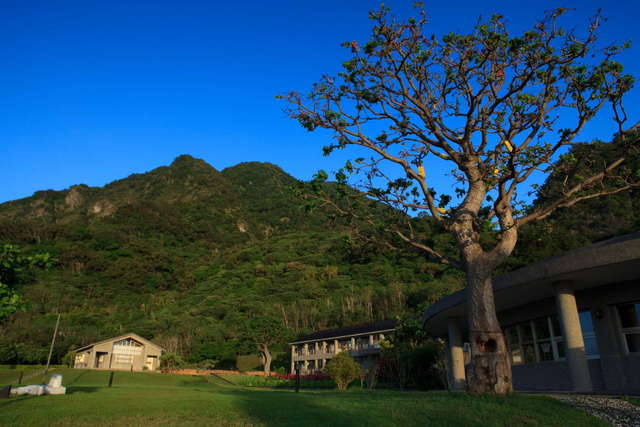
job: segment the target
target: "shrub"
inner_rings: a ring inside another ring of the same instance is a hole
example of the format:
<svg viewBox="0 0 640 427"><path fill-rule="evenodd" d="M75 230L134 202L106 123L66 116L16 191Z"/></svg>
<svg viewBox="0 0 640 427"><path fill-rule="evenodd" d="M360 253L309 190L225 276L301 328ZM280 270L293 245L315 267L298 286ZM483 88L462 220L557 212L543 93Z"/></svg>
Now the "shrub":
<svg viewBox="0 0 640 427"><path fill-rule="evenodd" d="M343 352L335 356L328 364L326 368L326 371L336 384L339 390L346 390L351 382L360 376L360 365L351 358L348 354Z"/></svg>
<svg viewBox="0 0 640 427"><path fill-rule="evenodd" d="M256 355L238 355L236 362L236 366L238 370L243 372L256 370L260 369L261 365L260 358Z"/></svg>
<svg viewBox="0 0 640 427"><path fill-rule="evenodd" d="M197 363L197 369L202 370L211 370L215 369L218 362L217 360L207 359L203 360L202 360Z"/></svg>
<svg viewBox="0 0 640 427"><path fill-rule="evenodd" d="M64 355L62 359L62 364L70 368L74 368L75 362L76 352L72 350L71 350Z"/></svg>
<svg viewBox="0 0 640 427"><path fill-rule="evenodd" d="M184 365L183 359L178 355L174 353L163 353L160 357L160 368L163 373L168 373L180 368Z"/></svg>

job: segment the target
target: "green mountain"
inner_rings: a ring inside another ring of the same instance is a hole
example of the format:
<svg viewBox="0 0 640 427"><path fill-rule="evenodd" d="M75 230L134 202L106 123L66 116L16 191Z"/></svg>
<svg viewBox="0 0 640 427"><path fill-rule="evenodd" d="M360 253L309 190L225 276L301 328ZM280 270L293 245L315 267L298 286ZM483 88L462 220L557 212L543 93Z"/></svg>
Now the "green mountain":
<svg viewBox="0 0 640 427"><path fill-rule="evenodd" d="M168 166L119 180L100 188L78 185L62 191L40 191L27 198L0 204L0 243L18 244L26 254L48 252L58 258L57 268L36 272L18 288L30 306L0 325L0 363L44 362L57 312L63 313L54 359L59 362L70 349L130 330L153 340L193 363L210 358L232 366L237 355L255 353L255 327L267 318L282 326L274 334L281 347L293 335L321 329L387 318L428 304L463 285L462 273L440 266L413 249L395 251L353 241L353 224L320 210L305 210L306 199L297 190L301 183L275 165L255 162L244 163L219 171L201 160L183 154ZM589 243L640 229L640 189L585 202L556 212L544 221L523 228L513 257L500 269L506 271ZM558 162L561 167L545 183L535 205L545 204L566 183L576 181L627 147L614 142L576 148ZM449 254L457 252L449 236L429 225L428 219L414 218L414 229L423 231L427 240ZM387 212L383 206L367 200L361 208L377 214ZM640 171L640 154L633 152L625 168Z"/></svg>
<svg viewBox="0 0 640 427"><path fill-rule="evenodd" d="M460 275L432 263L416 252L392 252L353 246L348 243L349 225L322 212L303 210L305 202L294 188L301 183L275 165L255 162L244 163L219 171L202 161L183 154L169 166L133 175L100 188L78 185L62 191L40 191L30 197L0 205L0 242L18 244L27 252L51 252L59 261L58 268L38 273L31 283L22 285L20 291L29 303L29 310L12 316L2 327L0 342L0 363L40 362L46 358L47 346L58 309L62 313L61 338L54 357L58 360L71 348L126 331L134 331L195 362L202 359L233 360L236 354L253 353L251 320L263 316L277 318L282 325L281 344L289 336L322 328L390 317L427 300L432 300L461 286Z"/></svg>

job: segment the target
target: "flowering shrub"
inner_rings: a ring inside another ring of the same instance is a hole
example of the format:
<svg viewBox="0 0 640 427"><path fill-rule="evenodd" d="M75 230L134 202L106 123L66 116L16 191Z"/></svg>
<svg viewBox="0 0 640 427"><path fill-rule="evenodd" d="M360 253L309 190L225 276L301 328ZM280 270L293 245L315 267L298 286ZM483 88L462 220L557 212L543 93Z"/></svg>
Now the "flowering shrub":
<svg viewBox="0 0 640 427"><path fill-rule="evenodd" d="M260 376L238 375L230 375L220 374L219 376L235 384L247 387L263 387L286 388L291 388L296 386L296 378L295 374L289 375L273 373L268 377ZM300 387L305 388L330 388L334 387L334 382L325 374L300 375Z"/></svg>
<svg viewBox="0 0 640 427"><path fill-rule="evenodd" d="M312 381L325 380L330 378L331 377L327 374L310 374L306 375L301 375L300 378L302 380L308 380ZM272 376L275 376L284 379L291 380L295 380L296 378L296 374L288 374L272 373Z"/></svg>

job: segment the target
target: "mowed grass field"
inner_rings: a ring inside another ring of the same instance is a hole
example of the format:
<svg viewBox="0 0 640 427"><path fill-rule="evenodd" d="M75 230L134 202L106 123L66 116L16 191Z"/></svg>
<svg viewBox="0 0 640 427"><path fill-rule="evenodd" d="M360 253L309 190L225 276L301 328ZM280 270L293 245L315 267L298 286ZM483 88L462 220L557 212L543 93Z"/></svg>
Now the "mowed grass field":
<svg viewBox="0 0 640 427"><path fill-rule="evenodd" d="M107 388L109 372L100 371L56 369L64 375L63 382L69 394L54 396L16 396L0 401L0 426L39 426L43 425L66 426L156 425L177 426L437 426L602 426L606 424L564 404L542 396L514 395L504 398L488 396L474 397L462 393L426 392L367 391L356 389L345 392L329 390L303 390L299 393L287 390L249 389L230 385L216 378L148 373L115 372L113 387ZM42 376L30 378L28 384L46 383L48 379Z"/></svg>

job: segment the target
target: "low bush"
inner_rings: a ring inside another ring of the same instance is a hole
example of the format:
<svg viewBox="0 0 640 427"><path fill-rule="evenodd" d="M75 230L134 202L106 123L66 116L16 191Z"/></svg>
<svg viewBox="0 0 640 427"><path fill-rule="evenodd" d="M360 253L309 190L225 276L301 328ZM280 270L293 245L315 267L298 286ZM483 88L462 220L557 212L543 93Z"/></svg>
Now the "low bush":
<svg viewBox="0 0 640 427"><path fill-rule="evenodd" d="M346 390L351 382L360 377L361 371L360 365L356 362L345 352L338 354L331 359L327 366L326 371L336 384L339 390Z"/></svg>

